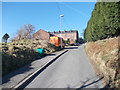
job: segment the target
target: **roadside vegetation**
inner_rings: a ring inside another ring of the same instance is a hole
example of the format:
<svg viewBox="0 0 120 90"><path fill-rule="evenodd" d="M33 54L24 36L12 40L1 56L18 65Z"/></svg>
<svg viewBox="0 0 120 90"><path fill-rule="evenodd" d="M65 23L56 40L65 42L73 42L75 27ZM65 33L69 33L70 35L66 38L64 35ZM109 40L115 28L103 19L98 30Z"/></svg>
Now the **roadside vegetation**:
<svg viewBox="0 0 120 90"><path fill-rule="evenodd" d="M88 23L87 27L84 32L84 38L86 42L93 41L101 40L104 39L112 37L115 37L120 35L120 13L119 15L120 11L120 2L97 2L95 5L95 6L90 19Z"/></svg>
<svg viewBox="0 0 120 90"><path fill-rule="evenodd" d="M12 42L4 43L0 43L0 53L2 53L2 76L3 76L23 66L33 61L34 60L38 59L46 55L47 54L49 54L59 49L56 48L56 47L47 41L45 40L40 40L34 39L32 38L34 30L34 27L30 24L26 25L23 26L23 27L18 30L17 34L13 37L11 39ZM36 51L37 47L38 48L44 49L44 54L41 54Z"/></svg>
<svg viewBox="0 0 120 90"><path fill-rule="evenodd" d="M2 43L0 47L0 52L2 52L2 74L3 76L23 66L33 61L34 60L41 59L39 58L43 57L43 55L39 55L41 54L36 51L37 48L41 48L45 49L44 54L44 55L49 54L57 50L57 48L53 45L46 41L40 40L18 40L20 41L13 42L6 44Z"/></svg>
<svg viewBox="0 0 120 90"><path fill-rule="evenodd" d="M110 86L108 87L112 87L116 88L120 87L120 53L120 46L118 42L119 42L120 38L120 6L120 2L97 2L95 6L90 19L88 23L87 27L84 32L84 38L86 43L85 46L86 53L87 53L91 61L99 73L102 73L105 78L105 82L109 84Z"/></svg>
<svg viewBox="0 0 120 90"><path fill-rule="evenodd" d="M115 88L113 87L118 87L116 88L120 87L120 57L119 57L120 55L119 50L120 52L119 48L120 50L120 45L118 43L118 39L119 41L120 37L114 37L116 38L111 38L103 40L99 40L95 42L90 42L85 44L85 49L91 61L91 62L94 66L97 72L98 73L103 75L104 76L104 80L105 80L104 84L110 84L110 87Z"/></svg>

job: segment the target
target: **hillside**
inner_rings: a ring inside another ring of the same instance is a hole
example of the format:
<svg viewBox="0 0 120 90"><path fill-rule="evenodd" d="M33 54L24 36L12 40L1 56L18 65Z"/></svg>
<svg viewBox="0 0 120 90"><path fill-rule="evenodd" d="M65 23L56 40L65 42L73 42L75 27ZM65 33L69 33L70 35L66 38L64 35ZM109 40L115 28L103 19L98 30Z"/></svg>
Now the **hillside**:
<svg viewBox="0 0 120 90"><path fill-rule="evenodd" d="M86 53L87 53L92 62L95 67L96 71L99 71L99 73L102 73L105 78L106 83L109 83L110 85L110 87L120 87L120 55L119 50L120 52L120 46L118 43L120 39L120 6L120 2L97 2L95 5L94 9L92 12L90 20L88 22L87 27L84 32L84 39L86 43L85 46Z"/></svg>
<svg viewBox="0 0 120 90"><path fill-rule="evenodd" d="M48 42L49 41L41 40L34 40L27 39L23 40L19 40L14 42L8 43L7 44L1 43L0 48L0 53L2 53L2 74L3 76L15 70L17 70L15 69L23 66L28 63L32 62L32 61L37 59L40 58L41 58L41 56L36 50L37 48L41 48L45 49L44 53L47 54L49 54L57 50L57 48L53 45Z"/></svg>
<svg viewBox="0 0 120 90"><path fill-rule="evenodd" d="M95 42L90 42L85 44L85 49L91 61L97 72L103 74L103 75L105 79L106 83L110 83L110 87L120 87L120 44L118 44L119 39L120 41L120 35L119 37L111 38L103 40L99 40Z"/></svg>

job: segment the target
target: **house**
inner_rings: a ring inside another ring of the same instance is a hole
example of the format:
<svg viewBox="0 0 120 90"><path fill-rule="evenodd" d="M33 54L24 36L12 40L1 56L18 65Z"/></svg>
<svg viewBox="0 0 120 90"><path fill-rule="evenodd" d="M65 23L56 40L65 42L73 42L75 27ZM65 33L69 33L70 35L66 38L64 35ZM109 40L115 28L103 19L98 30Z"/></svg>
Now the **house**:
<svg viewBox="0 0 120 90"><path fill-rule="evenodd" d="M59 31L55 32L49 32L49 33L59 37L63 38L64 42L65 41L69 40L70 41L70 45L71 44L77 43L75 42L78 41L78 31L76 30L65 31L67 30L63 31Z"/></svg>
<svg viewBox="0 0 120 90"><path fill-rule="evenodd" d="M48 40L49 42L50 38L51 37L56 36L62 38L63 38L64 41L69 41L70 45L71 44L77 43L75 42L78 41L78 32L79 31L75 30L65 31L67 30L63 31L51 32L47 32L44 30L40 29L40 30L33 34L33 38L35 39Z"/></svg>
<svg viewBox="0 0 120 90"><path fill-rule="evenodd" d="M50 37L50 33L49 33L44 30L40 29L40 30L33 34L33 38L36 39L44 40L48 40L49 42Z"/></svg>

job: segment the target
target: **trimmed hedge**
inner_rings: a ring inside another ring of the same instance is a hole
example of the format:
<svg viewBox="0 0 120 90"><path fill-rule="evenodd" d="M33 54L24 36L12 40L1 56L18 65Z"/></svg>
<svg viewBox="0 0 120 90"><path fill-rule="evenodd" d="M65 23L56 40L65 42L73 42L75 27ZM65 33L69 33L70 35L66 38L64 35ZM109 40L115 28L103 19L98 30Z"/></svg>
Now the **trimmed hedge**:
<svg viewBox="0 0 120 90"><path fill-rule="evenodd" d="M90 19L87 25L87 27L84 32L84 38L86 42L93 41L101 40L104 39L112 37L119 36L120 34L120 2L97 2L95 5L95 6Z"/></svg>

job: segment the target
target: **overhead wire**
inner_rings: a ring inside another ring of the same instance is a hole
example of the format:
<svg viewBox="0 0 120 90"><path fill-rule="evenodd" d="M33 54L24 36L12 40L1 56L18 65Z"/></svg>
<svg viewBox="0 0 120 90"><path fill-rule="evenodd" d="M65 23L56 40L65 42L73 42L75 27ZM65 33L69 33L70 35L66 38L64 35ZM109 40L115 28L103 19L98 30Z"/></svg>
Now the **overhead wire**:
<svg viewBox="0 0 120 90"><path fill-rule="evenodd" d="M62 15L62 10L60 6L59 2L56 2L57 7L59 11L59 15ZM66 22L65 18L64 20L64 24ZM65 24L68 26L69 26L67 23Z"/></svg>
<svg viewBox="0 0 120 90"><path fill-rule="evenodd" d="M62 11L60 7L58 2L56 2L56 4L60 14L62 13Z"/></svg>

